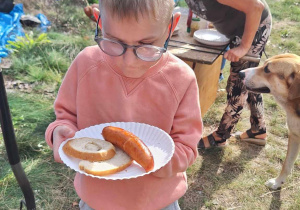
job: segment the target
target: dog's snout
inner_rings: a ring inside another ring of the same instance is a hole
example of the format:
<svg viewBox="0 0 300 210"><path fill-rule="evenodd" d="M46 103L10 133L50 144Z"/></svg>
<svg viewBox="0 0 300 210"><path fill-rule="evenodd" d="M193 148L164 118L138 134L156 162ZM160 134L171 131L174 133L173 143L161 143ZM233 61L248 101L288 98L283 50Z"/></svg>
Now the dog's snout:
<svg viewBox="0 0 300 210"><path fill-rule="evenodd" d="M240 79L244 80L245 76L245 72L241 71L240 73L239 71L239 75Z"/></svg>

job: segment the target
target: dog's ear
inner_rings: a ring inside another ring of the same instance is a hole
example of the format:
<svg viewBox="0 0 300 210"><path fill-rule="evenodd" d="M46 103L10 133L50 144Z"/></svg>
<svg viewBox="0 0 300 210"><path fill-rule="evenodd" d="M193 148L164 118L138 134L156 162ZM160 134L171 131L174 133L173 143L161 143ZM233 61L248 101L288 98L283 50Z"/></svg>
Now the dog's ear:
<svg viewBox="0 0 300 210"><path fill-rule="evenodd" d="M291 100L298 98L300 98L300 75L298 72L295 76L293 81L289 89L288 99Z"/></svg>

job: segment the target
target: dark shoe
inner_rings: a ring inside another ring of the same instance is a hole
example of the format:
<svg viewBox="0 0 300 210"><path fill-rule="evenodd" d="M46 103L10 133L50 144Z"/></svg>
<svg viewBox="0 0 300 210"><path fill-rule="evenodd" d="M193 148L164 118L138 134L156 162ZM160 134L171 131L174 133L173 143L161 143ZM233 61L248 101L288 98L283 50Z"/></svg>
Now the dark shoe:
<svg viewBox="0 0 300 210"><path fill-rule="evenodd" d="M227 146L227 142L226 144L221 144L227 141L225 140L227 139L223 139L223 138L220 140L216 141L213 135L214 134L211 134L207 136L208 141L210 145L209 147L205 147L204 142L202 137L198 143L198 149L209 149L215 147L221 147L219 148Z"/></svg>
<svg viewBox="0 0 300 210"><path fill-rule="evenodd" d="M264 146L266 143L266 139L264 138L265 139L260 138L256 138L256 136L263 134L264 134L267 132L262 130L256 133L253 133L250 128L249 130L246 131L246 132L248 136L248 138L246 138L242 139L240 134L235 135L236 139L250 143L255 144L260 146Z"/></svg>

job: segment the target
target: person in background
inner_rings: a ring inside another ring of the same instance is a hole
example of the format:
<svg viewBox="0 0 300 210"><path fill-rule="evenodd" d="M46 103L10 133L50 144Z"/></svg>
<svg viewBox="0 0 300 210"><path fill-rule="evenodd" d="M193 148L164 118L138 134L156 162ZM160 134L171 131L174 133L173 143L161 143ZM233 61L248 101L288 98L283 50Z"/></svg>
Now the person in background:
<svg viewBox="0 0 300 210"><path fill-rule="evenodd" d="M74 182L75 189L81 200L79 205L81 210L102 209L128 209L147 210L160 209L179 210L178 199L184 195L187 189L187 181L186 170L194 162L198 155L197 144L202 135L202 123L199 100L197 80L193 71L187 64L167 51L168 41L180 18L180 13L172 14L174 7L174 0L100 0L99 10L94 9L94 15L97 19L95 39L98 45L87 47L79 53L69 68L60 87L54 105L56 120L49 125L45 134L46 141L53 150L54 158L57 162L61 162L58 149L62 142L73 136L76 131L98 124L113 122L134 122L145 123L160 128L169 134L174 142L175 148L174 154L169 162L159 170L136 178L120 180L109 180L94 178L80 173L76 174Z"/></svg>
<svg viewBox="0 0 300 210"><path fill-rule="evenodd" d="M224 54L224 58L230 61L230 74L228 80L226 89L227 93L227 106L217 129L209 135L199 140L198 149L203 149L218 146L225 146L228 138L230 138L232 132L240 117L245 102L247 101L250 108L251 114L250 118L251 128L240 135L236 136L239 140L254 143L260 145L265 145L266 141L266 127L263 115L263 102L262 95L254 93L248 92L238 75L239 71L250 67L254 67L259 64L239 59L245 55L254 56L261 56L270 34L272 22L271 14L268 6L265 0L185 0L190 9L197 15L211 22L218 31L228 37L231 41L229 50Z"/></svg>

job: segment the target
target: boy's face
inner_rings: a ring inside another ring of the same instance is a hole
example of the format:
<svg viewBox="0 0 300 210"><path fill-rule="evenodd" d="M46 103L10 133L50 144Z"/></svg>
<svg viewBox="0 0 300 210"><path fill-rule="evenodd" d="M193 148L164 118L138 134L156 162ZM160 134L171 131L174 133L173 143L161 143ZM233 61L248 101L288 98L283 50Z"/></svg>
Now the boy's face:
<svg viewBox="0 0 300 210"><path fill-rule="evenodd" d="M124 43L128 45L136 45L149 44L160 47L164 47L163 46L168 36L169 32L168 26L158 21L153 20L146 15L144 16L140 15L138 18L138 23L135 18L135 17L123 19L123 20L118 19L117 16L113 16L106 10L105 14L101 15L103 37L114 40ZM134 78L138 78L142 76L149 68L159 61L152 62L140 60L134 53L133 48L127 48L126 52L122 56L113 57L114 63L118 68L122 70L124 75L128 77Z"/></svg>

